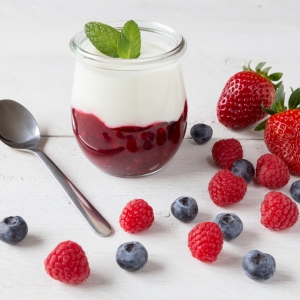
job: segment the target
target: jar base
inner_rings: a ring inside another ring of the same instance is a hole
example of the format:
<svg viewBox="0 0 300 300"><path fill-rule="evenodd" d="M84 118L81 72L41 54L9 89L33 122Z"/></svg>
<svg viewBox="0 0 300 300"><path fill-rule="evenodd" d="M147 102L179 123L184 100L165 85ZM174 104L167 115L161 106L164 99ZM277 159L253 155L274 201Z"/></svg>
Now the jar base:
<svg viewBox="0 0 300 300"><path fill-rule="evenodd" d="M163 168L171 159L174 156L182 142L186 130L187 104L186 102L180 118L176 121L155 123L146 127L130 126L126 126L115 128L109 128L98 118L95 115L72 109L73 129L75 136L80 147L83 152L88 159L101 170L109 174L120 177L138 177L152 174Z"/></svg>

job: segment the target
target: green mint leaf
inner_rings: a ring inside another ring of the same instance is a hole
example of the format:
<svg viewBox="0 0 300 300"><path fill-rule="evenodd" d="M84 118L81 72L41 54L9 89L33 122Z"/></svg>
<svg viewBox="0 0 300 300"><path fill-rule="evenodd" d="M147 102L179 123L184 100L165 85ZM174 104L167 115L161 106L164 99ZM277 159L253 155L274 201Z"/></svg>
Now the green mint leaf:
<svg viewBox="0 0 300 300"><path fill-rule="evenodd" d="M137 24L132 20L126 22L120 34L118 42L118 49L119 57L124 59L131 58L135 58L139 57L140 53L141 45L141 37L139 28Z"/></svg>
<svg viewBox="0 0 300 300"><path fill-rule="evenodd" d="M86 24L85 25L85 32L87 36L93 45L102 53L109 56L114 57L119 57L118 50L118 41L120 36L120 32L114 28L108 25L100 23L101 22L90 22Z"/></svg>

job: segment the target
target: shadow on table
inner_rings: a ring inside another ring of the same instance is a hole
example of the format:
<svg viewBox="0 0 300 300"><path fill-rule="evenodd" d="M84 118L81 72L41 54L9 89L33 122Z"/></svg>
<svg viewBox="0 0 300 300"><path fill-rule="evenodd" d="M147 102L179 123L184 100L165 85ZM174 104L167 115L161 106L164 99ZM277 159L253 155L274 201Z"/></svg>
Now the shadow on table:
<svg viewBox="0 0 300 300"><path fill-rule="evenodd" d="M31 234L28 234L20 243L16 244L16 246L22 248L29 247L31 248L39 245L43 243L43 238L42 240L39 236Z"/></svg>

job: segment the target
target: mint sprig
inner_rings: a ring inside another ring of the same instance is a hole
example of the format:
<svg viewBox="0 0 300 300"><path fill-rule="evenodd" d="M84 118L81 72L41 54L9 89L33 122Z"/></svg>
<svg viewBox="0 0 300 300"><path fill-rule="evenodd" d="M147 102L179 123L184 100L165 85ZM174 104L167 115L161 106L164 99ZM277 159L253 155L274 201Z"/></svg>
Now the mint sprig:
<svg viewBox="0 0 300 300"><path fill-rule="evenodd" d="M87 36L91 42L96 48L97 49L104 54L113 57L119 57L118 50L118 45L117 47L119 36L120 36L120 32L114 28L105 24L103 24L99 22L90 22L85 25L85 32Z"/></svg>
<svg viewBox="0 0 300 300"><path fill-rule="evenodd" d="M124 59L129 58L135 58L139 57L140 53L141 45L141 38L140 31L138 25L133 21L131 20L127 22L126 23L123 28L119 37L118 43L118 47L119 57Z"/></svg>
<svg viewBox="0 0 300 300"><path fill-rule="evenodd" d="M111 57L128 59L135 58L139 57L140 53L141 45L141 37L140 30L137 24L133 20L129 20L131 21L126 22L121 31L121 32L110 26L99 22L90 22L86 24L84 28L87 36L93 45L102 53Z"/></svg>

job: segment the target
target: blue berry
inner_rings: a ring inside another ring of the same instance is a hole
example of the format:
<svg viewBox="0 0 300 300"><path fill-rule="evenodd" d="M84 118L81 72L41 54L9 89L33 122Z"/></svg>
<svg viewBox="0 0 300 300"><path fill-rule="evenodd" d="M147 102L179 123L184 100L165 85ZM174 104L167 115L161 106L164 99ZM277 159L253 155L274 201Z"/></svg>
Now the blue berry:
<svg viewBox="0 0 300 300"><path fill-rule="evenodd" d="M120 245L117 251L116 256L116 260L119 266L123 269L132 272L130 271L135 271L141 269L146 263L148 259L148 253L146 249L141 243L134 241L132 242L125 243L121 245Z"/></svg>
<svg viewBox="0 0 300 300"><path fill-rule="evenodd" d="M222 213L220 214L219 214L215 217L214 222L218 224L222 232L224 240L229 241L230 241L236 238L243 230L243 224L241 220L236 214L232 213Z"/></svg>
<svg viewBox="0 0 300 300"><path fill-rule="evenodd" d="M198 207L197 203L194 198L183 196L185 197L180 197L175 200L172 204L171 207L171 211L175 218L176 218L181 221L186 223L190 222L195 219L198 213Z"/></svg>
<svg viewBox="0 0 300 300"><path fill-rule="evenodd" d="M243 159L239 159L234 162L231 170L234 175L244 178L248 184L251 180L252 180L255 174L255 170L253 164L247 160Z"/></svg>
<svg viewBox="0 0 300 300"><path fill-rule="evenodd" d="M269 255L270 254L263 253L257 250L250 250L244 257L242 262L242 266L247 276L252 279L256 281L264 281L270 278L274 275L276 268L276 264L274 259L273 256Z"/></svg>
<svg viewBox="0 0 300 300"><path fill-rule="evenodd" d="M290 188L290 193L293 199L298 202L300 203L300 180L296 180L298 181L293 182Z"/></svg>
<svg viewBox="0 0 300 300"><path fill-rule="evenodd" d="M14 245L15 244L19 242L25 238L28 232L28 227L26 223L22 217L18 216L14 216L14 217L11 216L4 219L0 222L0 240L8 244Z"/></svg>
<svg viewBox="0 0 300 300"><path fill-rule="evenodd" d="M196 124L191 128L190 133L192 137L197 144L203 144L210 140L212 136L213 132L212 128L208 125L198 123L200 124Z"/></svg>

